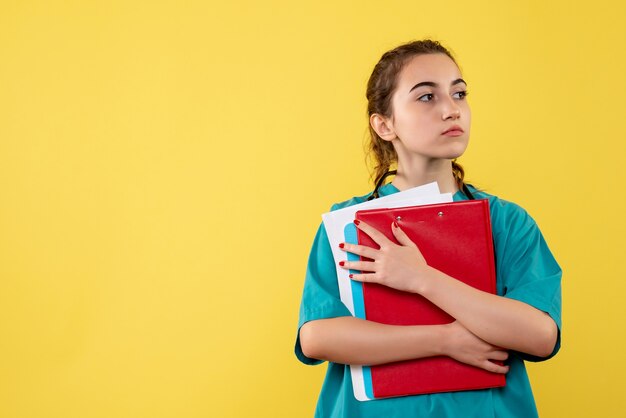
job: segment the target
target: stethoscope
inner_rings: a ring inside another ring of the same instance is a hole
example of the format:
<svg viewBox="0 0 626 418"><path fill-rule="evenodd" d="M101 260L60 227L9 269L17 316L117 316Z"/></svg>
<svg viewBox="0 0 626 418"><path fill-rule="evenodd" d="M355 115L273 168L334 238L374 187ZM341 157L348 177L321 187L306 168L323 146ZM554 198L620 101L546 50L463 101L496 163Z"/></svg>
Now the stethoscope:
<svg viewBox="0 0 626 418"><path fill-rule="evenodd" d="M377 182L373 191L367 199L369 201L375 199L379 197L379 189L382 185L384 181L388 176L397 174L397 170L390 170L385 173ZM475 198L465 183L463 183L462 187L463 193L467 196L469 200L475 200Z"/></svg>

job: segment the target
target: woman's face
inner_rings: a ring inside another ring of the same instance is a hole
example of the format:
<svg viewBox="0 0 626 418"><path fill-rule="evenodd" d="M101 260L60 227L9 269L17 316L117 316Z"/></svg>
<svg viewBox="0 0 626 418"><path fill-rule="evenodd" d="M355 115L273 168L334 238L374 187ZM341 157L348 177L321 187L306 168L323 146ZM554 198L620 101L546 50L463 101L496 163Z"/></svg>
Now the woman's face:
<svg viewBox="0 0 626 418"><path fill-rule="evenodd" d="M459 68L447 55L438 53L415 56L407 63L398 75L397 86L392 98L392 117L388 120L396 137L392 140L400 161L418 156L428 159L453 159L462 155L468 145L471 113L468 103L465 97L467 86L461 77Z"/></svg>

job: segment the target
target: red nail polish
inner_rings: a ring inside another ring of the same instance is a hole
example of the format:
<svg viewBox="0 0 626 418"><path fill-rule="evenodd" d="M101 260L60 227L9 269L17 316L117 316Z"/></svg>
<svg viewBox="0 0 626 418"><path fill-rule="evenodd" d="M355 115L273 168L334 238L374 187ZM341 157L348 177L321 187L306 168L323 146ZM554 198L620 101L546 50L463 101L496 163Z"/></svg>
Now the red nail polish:
<svg viewBox="0 0 626 418"><path fill-rule="evenodd" d="M393 226L396 228L400 227L399 226L397 222L395 221L393 221Z"/></svg>
<svg viewBox="0 0 626 418"><path fill-rule="evenodd" d="M345 264L345 262L344 261L340 261L339 264L340 266L344 266Z"/></svg>
<svg viewBox="0 0 626 418"><path fill-rule="evenodd" d="M339 246L339 248L344 248L345 244L344 243L340 243Z"/></svg>
<svg viewBox="0 0 626 418"><path fill-rule="evenodd" d="M349 277L351 280L353 278L353 274L350 274Z"/></svg>
<svg viewBox="0 0 626 418"><path fill-rule="evenodd" d="M355 225L359 225L360 224L360 220L356 219L355 218L354 223Z"/></svg>

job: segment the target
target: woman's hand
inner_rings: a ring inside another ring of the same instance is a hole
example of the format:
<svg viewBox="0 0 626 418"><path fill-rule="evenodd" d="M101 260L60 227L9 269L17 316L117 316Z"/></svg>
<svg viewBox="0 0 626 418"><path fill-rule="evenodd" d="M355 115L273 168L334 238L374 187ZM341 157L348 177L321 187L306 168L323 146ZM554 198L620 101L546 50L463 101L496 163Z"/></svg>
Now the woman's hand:
<svg viewBox="0 0 626 418"><path fill-rule="evenodd" d="M375 241L380 246L378 250L367 246L344 243L340 245L343 250L372 260L374 261L343 261L338 264L345 269L360 270L362 274L352 274L351 278L356 281L378 283L396 289L415 293L419 293L419 277L425 273L430 268L426 263L419 249L401 229L396 222L392 223L391 228L394 236L401 245L396 244L390 240L382 233L364 222L356 220L355 225Z"/></svg>
<svg viewBox="0 0 626 418"><path fill-rule="evenodd" d="M444 354L458 361L496 373L507 373L509 370L509 366L503 366L495 363L491 360L502 361L508 359L508 352L496 346L490 344L473 334L457 321L447 325L447 330L442 349Z"/></svg>

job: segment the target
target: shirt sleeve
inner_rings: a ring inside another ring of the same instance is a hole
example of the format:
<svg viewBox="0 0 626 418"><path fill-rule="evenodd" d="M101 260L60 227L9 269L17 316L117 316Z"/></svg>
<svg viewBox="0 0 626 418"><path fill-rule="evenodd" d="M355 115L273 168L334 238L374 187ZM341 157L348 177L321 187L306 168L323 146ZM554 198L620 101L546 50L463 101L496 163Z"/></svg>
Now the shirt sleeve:
<svg viewBox="0 0 626 418"><path fill-rule="evenodd" d="M561 283L562 271L549 249L543 236L536 223L526 211L518 206L512 204L515 210L506 222L505 232L501 238L504 242L500 247L498 262L499 277L502 281L501 291L503 296L523 302L547 313L554 321L558 329L557 341L552 353L546 357L539 357L523 353L518 353L521 358L530 361L542 361L551 358L559 351L561 342Z"/></svg>
<svg viewBox="0 0 626 418"><path fill-rule="evenodd" d="M303 292L300 308L298 327L295 346L296 357L305 364L320 364L321 360L306 357L302 351L299 338L300 329L305 323L313 320L346 316L351 316L350 312L340 299L336 269L326 230L321 224L315 237L310 254L307 267Z"/></svg>

